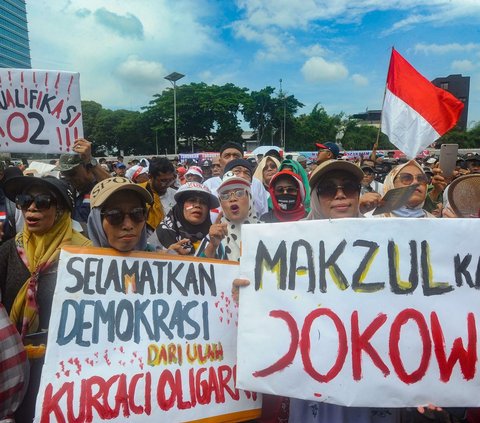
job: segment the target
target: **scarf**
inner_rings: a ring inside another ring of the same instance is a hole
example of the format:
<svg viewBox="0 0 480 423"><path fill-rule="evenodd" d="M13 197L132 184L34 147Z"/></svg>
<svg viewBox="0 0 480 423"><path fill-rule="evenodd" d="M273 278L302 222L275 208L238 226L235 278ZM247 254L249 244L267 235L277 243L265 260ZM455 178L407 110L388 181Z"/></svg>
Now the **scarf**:
<svg viewBox="0 0 480 423"><path fill-rule="evenodd" d="M182 239L187 238L191 241L194 246L198 246L200 241L208 234L211 224L210 213L207 213L207 216L204 222L198 225L194 225L186 220L183 214L184 202L176 204L170 211L156 230L158 238L162 245L166 248ZM190 254L194 254L196 252L192 249Z"/></svg>
<svg viewBox="0 0 480 423"><path fill-rule="evenodd" d="M300 177L304 187L306 191L305 196L303 203L306 211L309 212L310 210L310 203L311 199L310 195L308 175L306 171L296 160L286 159L280 164L279 171L285 170L286 167L292 167L292 172Z"/></svg>
<svg viewBox="0 0 480 423"><path fill-rule="evenodd" d="M297 221L305 217L305 209L303 201L305 197L305 189L298 175L289 170L282 170L272 177L270 184L269 191L273 207L272 211L274 215L280 222ZM281 208L275 195L275 181L283 175L288 175L296 184L298 189L295 207L291 210L285 210Z"/></svg>
<svg viewBox="0 0 480 423"><path fill-rule="evenodd" d="M268 186L265 182L263 176L263 170L266 165L268 160L269 160L273 161L276 165L278 170L280 166L280 162L275 158L271 156L267 156L262 158L262 159L259 163L255 171L253 176L260 180L264 186L266 190L268 190Z"/></svg>
<svg viewBox="0 0 480 423"><path fill-rule="evenodd" d="M394 181L396 177L400 174L403 169L409 165L413 165L417 167L422 173L424 173L423 169L415 160L411 160L403 164L395 166L387 175L383 184L383 193L386 194L390 190L394 188ZM425 202L425 201L413 208L406 206L400 208L389 213L386 213L382 216L387 217L427 217L427 213L422 209Z"/></svg>
<svg viewBox="0 0 480 423"><path fill-rule="evenodd" d="M148 226L154 230L159 226L164 217L164 211L160 196L158 194L155 190L150 187L150 181L146 181L146 182L138 184L140 186L148 190L152 196L154 201L152 205L146 204L148 213L147 218L146 222Z"/></svg>
<svg viewBox="0 0 480 423"><path fill-rule="evenodd" d="M37 302L37 292L39 279L42 274L58 261L61 248L67 245L80 245L82 246L91 245L90 241L72 228L71 213L65 211L51 229L46 233L41 235L37 235L31 232L25 224L23 231L17 234L15 238L16 247L19 255L31 274L17 294L10 312L10 317L12 321L17 327L21 327L21 334L22 338L29 333L36 333L39 329L39 310Z"/></svg>
<svg viewBox="0 0 480 423"><path fill-rule="evenodd" d="M225 255L228 260L240 261L241 251L241 229L242 225L247 224L254 224L259 223L256 214L252 211L254 210L252 196L250 191L247 191L249 196L249 209L248 214L244 221L240 223L233 223L224 213L221 219L221 223L227 223L227 227L228 231L227 235L224 241L224 245Z"/></svg>
<svg viewBox="0 0 480 423"><path fill-rule="evenodd" d="M88 233L90 238L92 242L95 247L111 248L111 247L105 234L102 223L101 210L99 207L92 208L88 218L87 225ZM146 223L142 230L141 236L138 242L134 248L134 250L139 251L145 251L147 248L147 234Z"/></svg>

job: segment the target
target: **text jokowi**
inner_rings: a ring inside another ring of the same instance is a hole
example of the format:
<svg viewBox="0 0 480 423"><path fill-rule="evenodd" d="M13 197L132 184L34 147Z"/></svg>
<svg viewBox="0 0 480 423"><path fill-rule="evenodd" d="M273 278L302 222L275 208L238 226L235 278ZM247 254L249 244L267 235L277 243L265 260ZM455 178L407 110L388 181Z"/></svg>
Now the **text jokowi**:
<svg viewBox="0 0 480 423"><path fill-rule="evenodd" d="M360 327L358 311L352 311L350 318L350 331L339 315L329 308L317 308L305 317L301 329L290 312L281 310L271 310L269 317L282 320L287 325L289 336L289 345L286 353L271 365L253 373L253 377L266 377L283 370L292 364L299 349L304 370L313 379L321 383L331 382L344 369L349 352L351 356L351 368L353 380L358 381L362 379L362 365L367 358L386 377L396 377L405 384L413 384L422 380L428 372L436 372L434 362L436 363L440 380L445 383L450 380L454 368L458 363L463 379L470 380L476 376L477 356L477 327L474 313L466 313L466 330L467 336L466 347L461 337L455 339L450 347L446 346L441 322L436 312L432 311L427 319L420 311L411 308L403 309L393 317L381 312L366 325L362 323L363 331ZM317 347L312 351L311 337L313 325L320 319L325 320L334 327L334 331L337 335L336 345L328 344L324 347L337 352L333 363L326 372L321 373L316 367L316 362L320 354ZM405 363L406 356L402 356L400 343L412 341L404 338L405 331L402 332L406 325L414 325L421 345L417 368L409 371ZM386 345L381 348L375 348L372 342L377 332L387 329L388 335L385 339Z"/></svg>

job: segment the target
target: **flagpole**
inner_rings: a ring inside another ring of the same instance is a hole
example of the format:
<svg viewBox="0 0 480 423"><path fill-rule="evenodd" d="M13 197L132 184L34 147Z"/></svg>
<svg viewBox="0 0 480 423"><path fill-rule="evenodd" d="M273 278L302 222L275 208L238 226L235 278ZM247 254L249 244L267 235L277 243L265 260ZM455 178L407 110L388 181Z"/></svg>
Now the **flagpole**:
<svg viewBox="0 0 480 423"><path fill-rule="evenodd" d="M376 140L374 146L376 145L377 149L378 147L378 146L381 130L382 123L382 119L380 119L380 124L378 129L377 134ZM383 96L382 105L382 114L383 112L383 107L385 99L387 87L388 74L388 70L387 72L387 76L385 80L384 92ZM391 61L392 55L394 48L394 46L392 46L391 49L391 55L389 63L389 67Z"/></svg>

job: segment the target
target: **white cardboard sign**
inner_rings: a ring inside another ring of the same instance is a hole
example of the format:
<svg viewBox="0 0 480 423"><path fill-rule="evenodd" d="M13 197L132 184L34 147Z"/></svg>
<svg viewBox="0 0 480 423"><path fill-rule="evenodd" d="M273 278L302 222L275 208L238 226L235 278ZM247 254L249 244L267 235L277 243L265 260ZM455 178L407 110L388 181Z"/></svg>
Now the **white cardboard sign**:
<svg viewBox="0 0 480 423"><path fill-rule="evenodd" d="M75 73L60 71L54 71L0 68L0 151L6 152L29 153L70 153L75 139L83 137L82 115L79 82L79 73Z"/></svg>
<svg viewBox="0 0 480 423"><path fill-rule="evenodd" d="M230 297L232 279L238 273L238 264L214 260L174 258L164 254L136 252L124 257L109 249L68 247L61 252L53 309L50 322L46 357L37 404L36 422L119 421L139 422L152 421L185 422L206 419L211 422L248 420L260 416L261 397L254 393L236 390L236 365L237 307Z"/></svg>
<svg viewBox="0 0 480 423"><path fill-rule="evenodd" d="M479 344L480 312L480 219L424 219L376 218L372 219L344 219L261 225L245 225L242 230L241 276L250 278L251 284L240 292L238 355L238 386L243 389L349 406L406 407L431 403L441 406L480 406Z"/></svg>

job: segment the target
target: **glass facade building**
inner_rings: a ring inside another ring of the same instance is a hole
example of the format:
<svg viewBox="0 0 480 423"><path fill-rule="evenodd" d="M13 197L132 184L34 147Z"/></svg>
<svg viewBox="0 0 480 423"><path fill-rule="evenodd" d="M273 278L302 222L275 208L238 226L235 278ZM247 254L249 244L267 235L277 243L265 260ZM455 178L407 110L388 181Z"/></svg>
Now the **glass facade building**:
<svg viewBox="0 0 480 423"><path fill-rule="evenodd" d="M23 68L31 68L31 64L29 43L27 22L26 15L26 4L25 0L0 0L0 67Z"/></svg>

